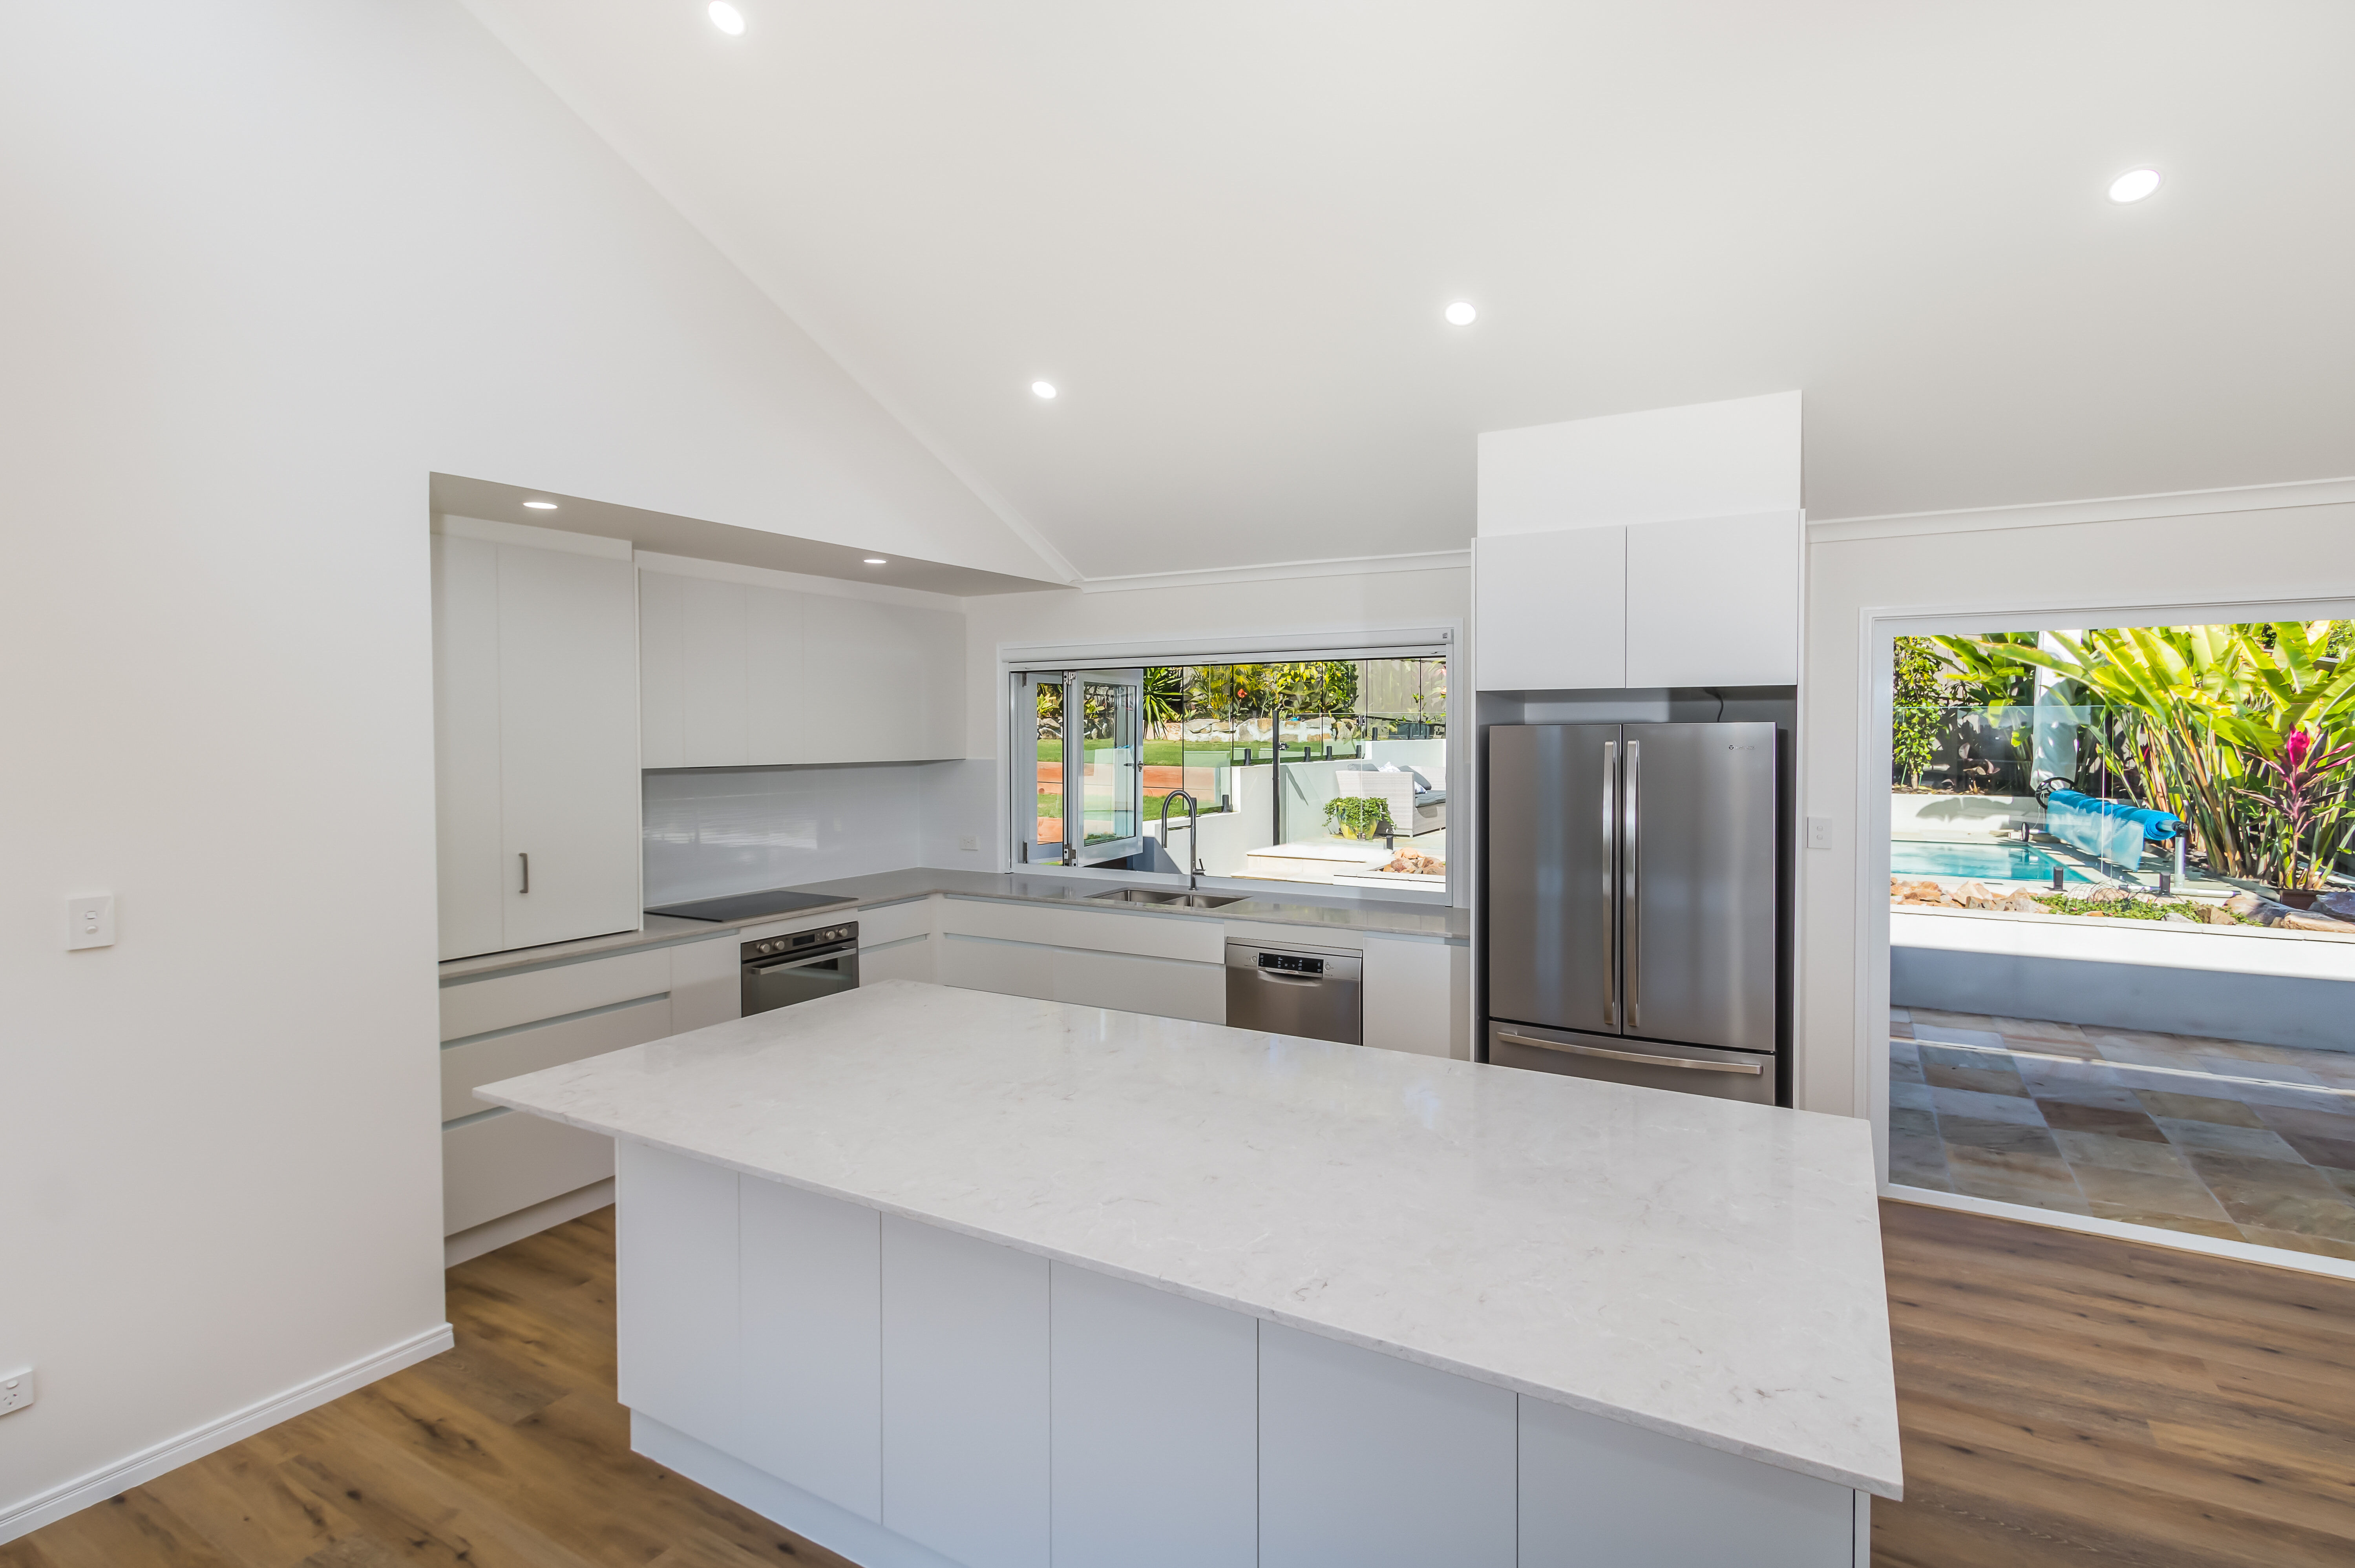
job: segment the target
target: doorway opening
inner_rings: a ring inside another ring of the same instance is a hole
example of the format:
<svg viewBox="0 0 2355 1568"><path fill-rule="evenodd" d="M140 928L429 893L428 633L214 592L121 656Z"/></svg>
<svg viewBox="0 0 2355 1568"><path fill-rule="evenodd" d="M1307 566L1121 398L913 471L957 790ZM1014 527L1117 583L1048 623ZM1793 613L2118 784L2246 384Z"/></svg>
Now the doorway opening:
<svg viewBox="0 0 2355 1568"><path fill-rule="evenodd" d="M2355 618L2193 621L2179 611L2161 620L2125 615L1879 625L1887 666L1883 854L1890 927L1882 1125L1891 1189L2355 1263Z"/></svg>

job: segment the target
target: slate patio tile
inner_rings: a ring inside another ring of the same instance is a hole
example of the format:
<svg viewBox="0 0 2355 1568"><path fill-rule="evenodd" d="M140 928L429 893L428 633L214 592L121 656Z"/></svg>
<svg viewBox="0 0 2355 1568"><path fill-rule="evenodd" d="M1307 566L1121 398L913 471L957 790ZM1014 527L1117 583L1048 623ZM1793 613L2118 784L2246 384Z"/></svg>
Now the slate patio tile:
<svg viewBox="0 0 2355 1568"><path fill-rule="evenodd" d="M2035 1098L2048 1127L2084 1135L2105 1135L2121 1141L2132 1140L2146 1144L2166 1145L2167 1136L2155 1121L2137 1107L2131 1109L2086 1104L2079 1102L2040 1095Z"/></svg>
<svg viewBox="0 0 2355 1568"><path fill-rule="evenodd" d="M1917 1058L1899 1057L1892 1053L1890 1063L1890 1079L1892 1083L1902 1082L1918 1084L1925 1082L1923 1067Z"/></svg>
<svg viewBox="0 0 2355 1568"><path fill-rule="evenodd" d="M2138 1211L2128 1205L2090 1200L2088 1206L2093 1215L2123 1222L2141 1224L2232 1241L2245 1240L2243 1230L2228 1220L2221 1221Z"/></svg>
<svg viewBox="0 0 2355 1568"><path fill-rule="evenodd" d="M2181 1175L2172 1177L2098 1165L2072 1163L2072 1171L2087 1201L2107 1202L2152 1213L2169 1214L2222 1221L2232 1219L2220 1200L2185 1168Z"/></svg>
<svg viewBox="0 0 2355 1568"><path fill-rule="evenodd" d="M2066 1165L2056 1157L2001 1154L1949 1145L1948 1166L1955 1191L2058 1211L2083 1214L2091 1211Z"/></svg>
<svg viewBox="0 0 2355 1568"><path fill-rule="evenodd" d="M1934 1143L1938 1139L1937 1123L1934 1113L1924 1109L1891 1106L1889 1118L1889 1129L1893 1142L1900 1136L1925 1138Z"/></svg>
<svg viewBox="0 0 2355 1568"><path fill-rule="evenodd" d="M1950 1012L1939 1009L1914 1008L1909 1009L1911 1019L1917 1029L1925 1024L1936 1027L1990 1032L1996 1031L1997 1027L1994 1016Z"/></svg>
<svg viewBox="0 0 2355 1568"><path fill-rule="evenodd" d="M1999 1051L2006 1044L2000 1033L1990 1030L1979 1030L1943 1025L1928 1025L1917 1021L1913 1029L1913 1038L1918 1041L1977 1047Z"/></svg>
<svg viewBox="0 0 2355 1568"><path fill-rule="evenodd" d="M1961 1066L1925 1061L1923 1069L1923 1080L1934 1088L1970 1091L1983 1093L2020 1097L2028 1093L2019 1074L2007 1066Z"/></svg>
<svg viewBox="0 0 2355 1568"><path fill-rule="evenodd" d="M1955 1117L2043 1127L2045 1124L2036 1102L2023 1095L1994 1094L1962 1089L1928 1086L1933 1106L1943 1121Z"/></svg>
<svg viewBox="0 0 2355 1568"><path fill-rule="evenodd" d="M2260 1079L2288 1083L2322 1084L2323 1081L2305 1067L2260 1059L2250 1059L2203 1053L2200 1059L2201 1067L2222 1075Z"/></svg>
<svg viewBox="0 0 2355 1568"><path fill-rule="evenodd" d="M2053 1136L2062 1157L2074 1168L2090 1164L2196 1180L2192 1168L2156 1126L2151 1127L2152 1137L2145 1139L2096 1132L2064 1130L2055 1126Z"/></svg>
<svg viewBox="0 0 2355 1568"><path fill-rule="evenodd" d="M2281 1136L2269 1129L2170 1117L2154 1118L2171 1142L2188 1150L2212 1151L2254 1159L2303 1164L2303 1157Z"/></svg>
<svg viewBox="0 0 2355 1568"><path fill-rule="evenodd" d="M1889 1088L1889 1102L1892 1111L1901 1106L1926 1111L1934 1110L1934 1092L1924 1083L1900 1080L1892 1076Z"/></svg>
<svg viewBox="0 0 2355 1568"><path fill-rule="evenodd" d="M2280 1135L2296 1153L2312 1165L2336 1169L2355 1171L2355 1138L2336 1138L2317 1136L2304 1132L2286 1132Z"/></svg>
<svg viewBox="0 0 2355 1568"><path fill-rule="evenodd" d="M2261 1190L2234 1184L2210 1183L2211 1189L2230 1216L2245 1230L2254 1227L2324 1237L2355 1245L2355 1206L2339 1197L2322 1198Z"/></svg>
<svg viewBox="0 0 2355 1568"><path fill-rule="evenodd" d="M2153 1090L2137 1086L2137 1097L2151 1115L2259 1128L2264 1125L2255 1111L2238 1101L2214 1096Z"/></svg>
<svg viewBox="0 0 2355 1568"><path fill-rule="evenodd" d="M1951 1159L1957 1148L1969 1148L1989 1153L2028 1155L2059 1159L2061 1149L2052 1134L2041 1125L2031 1125L2015 1122L1988 1120L1942 1113L1938 1118L1938 1132Z"/></svg>
<svg viewBox="0 0 2355 1568"><path fill-rule="evenodd" d="M1889 1043L1889 1053L1892 1061L1901 1060L1917 1063L1920 1060L1918 1044L1909 1038L1892 1038Z"/></svg>
<svg viewBox="0 0 2355 1568"><path fill-rule="evenodd" d="M1890 1016L1891 1023L1901 1023L1911 1022L1911 1011L1904 1008L1892 1006L1890 1009Z"/></svg>
<svg viewBox="0 0 2355 1568"><path fill-rule="evenodd" d="M2329 1180L2352 1200L2355 1200L2355 1171L2318 1168L2326 1179Z"/></svg>
<svg viewBox="0 0 2355 1568"><path fill-rule="evenodd" d="M2240 1228L2243 1238L2254 1243L2274 1246L2286 1250L2355 1261L2355 1243L2326 1236L2244 1225Z"/></svg>
<svg viewBox="0 0 2355 1568"><path fill-rule="evenodd" d="M2027 1019L1998 1016L1992 1020L1995 1030L2008 1040L2024 1044L2065 1047L2074 1053L2089 1053L2092 1048L2083 1029L2078 1025L2049 1020Z"/></svg>
<svg viewBox="0 0 2355 1568"><path fill-rule="evenodd" d="M2327 1108L2318 1102L2315 1106L2296 1108L2267 1105L2252 1107L2264 1125L2282 1134L2302 1133L2317 1137L2336 1139L2355 1138L2355 1105L2343 1110Z"/></svg>

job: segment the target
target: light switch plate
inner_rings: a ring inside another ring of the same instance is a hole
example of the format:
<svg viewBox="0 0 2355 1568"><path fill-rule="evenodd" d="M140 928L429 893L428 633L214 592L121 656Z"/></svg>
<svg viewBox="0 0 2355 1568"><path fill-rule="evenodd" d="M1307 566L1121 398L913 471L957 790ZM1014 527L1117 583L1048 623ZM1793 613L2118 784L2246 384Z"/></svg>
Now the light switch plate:
<svg viewBox="0 0 2355 1568"><path fill-rule="evenodd" d="M36 1383L33 1369L26 1368L0 1375L0 1416L33 1404L36 1397Z"/></svg>
<svg viewBox="0 0 2355 1568"><path fill-rule="evenodd" d="M1833 820L1827 816L1808 816L1806 820L1807 849L1830 849L1833 845Z"/></svg>
<svg viewBox="0 0 2355 1568"><path fill-rule="evenodd" d="M112 895L95 895L67 900L67 949L73 950L110 946L114 943L114 908Z"/></svg>
<svg viewBox="0 0 2355 1568"><path fill-rule="evenodd" d="M959 841L959 847L962 851L977 852L981 846L977 836L962 836Z"/></svg>

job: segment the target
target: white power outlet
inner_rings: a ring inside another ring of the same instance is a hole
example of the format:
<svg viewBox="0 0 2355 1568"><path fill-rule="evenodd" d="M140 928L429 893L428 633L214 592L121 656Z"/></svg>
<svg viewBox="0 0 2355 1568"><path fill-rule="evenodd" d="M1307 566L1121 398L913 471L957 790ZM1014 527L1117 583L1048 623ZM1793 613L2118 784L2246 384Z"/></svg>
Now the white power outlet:
<svg viewBox="0 0 2355 1568"><path fill-rule="evenodd" d="M1812 850L1822 849L1828 850L1833 847L1833 820L1828 816L1810 816L1806 819L1806 848Z"/></svg>
<svg viewBox="0 0 2355 1568"><path fill-rule="evenodd" d="M0 1416L33 1404L36 1398L36 1382L33 1369L27 1368L0 1376Z"/></svg>
<svg viewBox="0 0 2355 1568"><path fill-rule="evenodd" d="M977 852L981 847L978 836L962 836L959 840L959 847L962 851Z"/></svg>

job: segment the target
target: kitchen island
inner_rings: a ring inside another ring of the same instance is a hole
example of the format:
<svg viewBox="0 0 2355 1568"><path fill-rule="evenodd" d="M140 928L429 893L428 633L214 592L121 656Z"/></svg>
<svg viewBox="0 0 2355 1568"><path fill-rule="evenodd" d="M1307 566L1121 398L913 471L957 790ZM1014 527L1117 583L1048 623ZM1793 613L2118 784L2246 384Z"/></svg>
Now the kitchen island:
<svg viewBox="0 0 2355 1568"><path fill-rule="evenodd" d="M618 1139L620 1390L638 1450L871 1568L898 1564L1384 1563L1845 1565L1863 1560L1865 1497L1900 1495L1897 1429L1869 1129L1861 1122L1006 996L894 981L485 1086L480 1097Z"/></svg>

